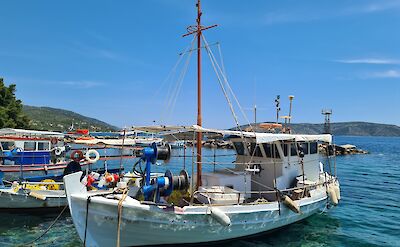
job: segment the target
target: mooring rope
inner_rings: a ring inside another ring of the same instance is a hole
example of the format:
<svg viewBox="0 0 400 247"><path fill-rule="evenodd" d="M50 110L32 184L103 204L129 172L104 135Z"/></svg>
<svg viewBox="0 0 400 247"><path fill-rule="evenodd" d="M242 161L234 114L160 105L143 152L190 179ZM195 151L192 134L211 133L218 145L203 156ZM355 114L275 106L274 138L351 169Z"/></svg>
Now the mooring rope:
<svg viewBox="0 0 400 247"><path fill-rule="evenodd" d="M16 245L19 246L25 246L30 245L42 238L45 234L47 234L50 230L55 224L64 212L67 207L68 209L68 205L66 205L62 210L60 213L50 225L42 234L33 240L22 244Z"/></svg>
<svg viewBox="0 0 400 247"><path fill-rule="evenodd" d="M116 246L119 247L120 247L120 236L122 213L122 204L125 200L128 194L128 189L125 189L123 192L122 196L118 203L118 217L117 234L117 241Z"/></svg>
<svg viewBox="0 0 400 247"><path fill-rule="evenodd" d="M86 247L87 234L88 218L89 209L89 205L91 198L92 197L88 196L86 206L86 213L85 224L85 228L84 237L83 246Z"/></svg>

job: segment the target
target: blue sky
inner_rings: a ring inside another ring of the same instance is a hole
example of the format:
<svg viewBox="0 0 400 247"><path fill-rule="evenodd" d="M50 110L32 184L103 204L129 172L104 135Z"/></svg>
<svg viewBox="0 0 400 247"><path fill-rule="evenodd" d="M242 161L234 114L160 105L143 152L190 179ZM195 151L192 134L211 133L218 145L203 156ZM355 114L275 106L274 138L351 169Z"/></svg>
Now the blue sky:
<svg viewBox="0 0 400 247"><path fill-rule="evenodd" d="M194 24L196 12L194 1L184 0L158 1L1 1L0 76L5 78L6 83L17 83L18 96L25 104L68 109L118 126L147 125L154 121L164 124L193 124L196 120L196 97L195 54L193 55L173 110L169 109L168 88L173 87L184 63L179 66L174 77L168 77L178 58L180 52L190 45L191 37L182 38L188 25ZM248 109L257 104L259 121L274 121L274 100L279 93L282 99L282 114L287 114L288 103L287 96L294 95L293 122L322 122L321 108L333 108L333 121L366 121L388 123L400 125L400 0L360 1L222 1L203 0L203 21L204 25L219 24L217 28L204 32L209 43L220 42L225 67L229 82L248 118L252 120L252 112ZM204 53L203 124L208 127L223 128L234 126L234 122L209 61ZM218 54L217 46L212 46L214 52ZM246 123L244 118L240 116L240 123Z"/></svg>

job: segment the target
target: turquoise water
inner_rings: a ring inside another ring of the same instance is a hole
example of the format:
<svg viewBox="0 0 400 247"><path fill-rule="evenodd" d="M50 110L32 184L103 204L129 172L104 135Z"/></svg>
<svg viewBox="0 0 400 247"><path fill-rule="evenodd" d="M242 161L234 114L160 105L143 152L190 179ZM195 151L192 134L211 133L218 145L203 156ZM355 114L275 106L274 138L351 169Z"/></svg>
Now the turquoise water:
<svg viewBox="0 0 400 247"><path fill-rule="evenodd" d="M235 241L217 246L246 246L250 247L273 246L400 246L400 138L368 137L336 137L336 144L342 144L351 143L372 153L367 155L356 155L337 157L338 174L341 182L342 198L339 206L325 213L315 215L301 222L296 223L271 233L248 239ZM51 223L57 214L42 215L12 214L0 213L0 245L5 246L19 244L29 241L41 234ZM48 234L38 241L38 246L77 246L81 244L73 226L71 218L66 213L55 225ZM182 168L182 158L174 157L167 166L175 172ZM204 153L209 161L213 160L213 151L208 150ZM218 150L219 154L230 155L232 150ZM191 160L189 157L186 161L186 168L191 171ZM166 168L163 164L154 168L160 172ZM223 159L228 162L232 161L232 156L224 156ZM109 165L119 165L119 161L109 162ZM204 169L214 169L211 165ZM129 161L126 164L128 168L132 161Z"/></svg>

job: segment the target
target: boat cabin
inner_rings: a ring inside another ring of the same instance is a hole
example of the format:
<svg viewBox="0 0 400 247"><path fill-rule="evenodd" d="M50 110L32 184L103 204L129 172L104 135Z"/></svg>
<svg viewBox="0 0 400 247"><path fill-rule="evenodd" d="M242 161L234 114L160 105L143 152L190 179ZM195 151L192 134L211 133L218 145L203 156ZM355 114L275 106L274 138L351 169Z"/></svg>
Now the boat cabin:
<svg viewBox="0 0 400 247"><path fill-rule="evenodd" d="M51 160L52 151L59 141L59 138L63 137L63 134L55 132L22 130L18 129L0 129L0 151L3 162L3 164L26 165L37 164L49 164Z"/></svg>
<svg viewBox="0 0 400 247"><path fill-rule="evenodd" d="M327 142L331 141L331 135L301 135L258 133L248 133L247 136L234 136L230 138L237 154L234 164L234 168L230 171L222 170L218 170L213 173L205 173L202 177L202 184L205 186L211 186L216 184L228 187L237 191L244 193L244 198L259 197L260 194L269 200L275 200L277 194L271 193L262 193L267 191L282 190L290 189L298 187L303 183L318 183L321 171L318 144L319 141Z"/></svg>

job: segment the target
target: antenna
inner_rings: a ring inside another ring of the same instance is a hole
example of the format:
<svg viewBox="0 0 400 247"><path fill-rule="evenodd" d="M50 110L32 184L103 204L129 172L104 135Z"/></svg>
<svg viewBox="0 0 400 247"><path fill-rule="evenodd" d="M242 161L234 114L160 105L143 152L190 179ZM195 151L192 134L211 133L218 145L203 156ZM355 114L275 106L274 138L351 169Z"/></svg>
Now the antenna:
<svg viewBox="0 0 400 247"><path fill-rule="evenodd" d="M330 109L323 109L322 111L322 115L326 116L325 117L324 130L324 134L332 134L331 132L330 117L332 114L332 110Z"/></svg>
<svg viewBox="0 0 400 247"><path fill-rule="evenodd" d="M275 100L276 108L276 122L278 125L279 121L279 111L281 110L280 105L280 95L277 95Z"/></svg>

